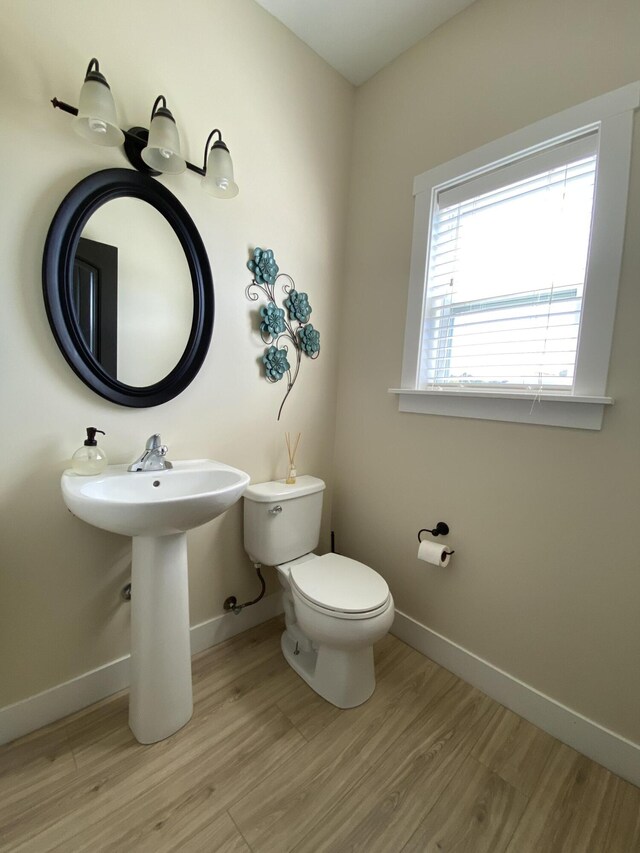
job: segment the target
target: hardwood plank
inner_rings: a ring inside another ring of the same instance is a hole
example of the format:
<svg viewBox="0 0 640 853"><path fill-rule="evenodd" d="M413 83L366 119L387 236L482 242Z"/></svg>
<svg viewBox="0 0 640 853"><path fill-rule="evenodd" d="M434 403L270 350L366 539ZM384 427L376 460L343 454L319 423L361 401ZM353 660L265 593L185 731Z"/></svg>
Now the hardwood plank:
<svg viewBox="0 0 640 853"><path fill-rule="evenodd" d="M204 827L196 832L182 843L179 848L172 848L175 850L184 851L184 853L202 853L206 851L210 853L250 853L252 852L226 811L217 821ZM149 853L155 853L154 849L150 849Z"/></svg>
<svg viewBox="0 0 640 853"><path fill-rule="evenodd" d="M87 708L82 716L74 715L68 719L65 728L78 770L92 766L104 759L108 762L111 754L118 750L118 759L122 757L121 750L132 750L142 745L138 745L128 727L128 711L129 699L127 690Z"/></svg>
<svg viewBox="0 0 640 853"><path fill-rule="evenodd" d="M469 756L461 765L434 806L402 849L402 853L437 853L450 850L459 853L502 853L509 842L528 801L527 797L495 773L489 770L473 758Z"/></svg>
<svg viewBox="0 0 640 853"><path fill-rule="evenodd" d="M98 791L91 787L94 776L86 777L84 791L72 810L61 816L15 851L70 850L87 850L114 851L133 850L157 837L161 828L164 841L178 845L183 838L217 818L226 808L231 800L245 794L283 759L288 757L306 741L274 706L259 713L251 720L243 720L222 738L203 738L178 754L173 749L171 760L167 762L167 750L157 751L158 743L147 750L151 759L133 764L127 758L119 765L117 775L100 786Z"/></svg>
<svg viewBox="0 0 640 853"><path fill-rule="evenodd" d="M470 754L476 759L527 796L531 796L556 741L552 736L505 708L500 706Z"/></svg>
<svg viewBox="0 0 640 853"><path fill-rule="evenodd" d="M301 840L326 813L340 802L383 753L393 751L405 728L425 711L443 693L449 690L456 679L444 670L434 668L431 662L416 653L409 651L398 641L397 649L403 655L396 664L390 664L371 699L360 707L345 712L304 747L289 761L284 763L248 796L229 809L232 818L253 850L288 850Z"/></svg>
<svg viewBox="0 0 640 853"><path fill-rule="evenodd" d="M548 853L603 853L610 826L619 779L604 768L557 741L508 848L508 853L521 853L525 851L544 851Z"/></svg>
<svg viewBox="0 0 640 853"><path fill-rule="evenodd" d="M172 845L178 850L190 839L206 839L211 833L211 825L233 800L246 794L277 765L291 756L304 742L303 738L274 707L257 715L238 737L220 742L215 749L194 756L190 764L167 778L164 784L143 792L127 805L124 817L114 830L111 817L88 826L85 831L74 836L71 842L81 850L96 844L103 853L119 853L124 850L154 849L160 836L164 845ZM59 851L68 849L64 844Z"/></svg>
<svg viewBox="0 0 640 853"><path fill-rule="evenodd" d="M496 703L456 678L454 685L433 700L366 774L311 830L300 843L292 848L298 853L315 853L319 850L360 850L369 853L386 853L402 849L425 816L433 808L442 792L460 769L472 746L496 709ZM241 824L238 824L253 850L274 849L257 845Z"/></svg>
<svg viewBox="0 0 640 853"><path fill-rule="evenodd" d="M64 727L57 726L52 729L48 727L28 735L0 748L0 803L4 811L14 811L21 800L25 798L32 800L51 785L61 784L64 779L76 777L76 766ZM2 835L0 821L0 840Z"/></svg>
<svg viewBox="0 0 640 853"><path fill-rule="evenodd" d="M331 723L340 716L341 710L332 705L317 694L300 678L297 684L277 705L280 709L308 741L312 739Z"/></svg>
<svg viewBox="0 0 640 853"><path fill-rule="evenodd" d="M262 660L253 667L238 674L234 680L203 695L194 707L194 714L190 725L193 730L210 725L213 719L219 721L220 717L241 718L246 714L252 717L257 707L276 705L297 685L298 677L289 666L278 649L269 657ZM215 668L211 674L211 681L218 681Z"/></svg>
<svg viewBox="0 0 640 853"><path fill-rule="evenodd" d="M603 850L607 853L628 853L640 851L640 789L619 778L617 792L610 824Z"/></svg>
<svg viewBox="0 0 640 853"><path fill-rule="evenodd" d="M273 655L279 648L279 638L284 626L281 617L277 617L200 653L192 658L192 675L194 698L195 702L212 690L228 685L245 671L250 670ZM212 670L218 674L215 681L210 678Z"/></svg>

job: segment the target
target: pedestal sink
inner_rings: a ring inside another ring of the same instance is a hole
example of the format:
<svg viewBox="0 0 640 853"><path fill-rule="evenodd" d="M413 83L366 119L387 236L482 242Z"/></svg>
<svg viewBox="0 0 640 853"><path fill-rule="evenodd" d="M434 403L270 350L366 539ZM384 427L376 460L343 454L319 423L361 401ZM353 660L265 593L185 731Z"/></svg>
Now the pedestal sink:
<svg viewBox="0 0 640 853"><path fill-rule="evenodd" d="M129 472L126 465L110 465L101 475L80 476L69 470L63 473L61 483L65 503L74 515L97 528L133 537L131 619L131 675L129 725L140 743L152 743L168 737L188 722L193 712L189 616L186 531L210 521L224 512L241 497L250 479L245 472L212 460L173 462L171 470Z"/></svg>

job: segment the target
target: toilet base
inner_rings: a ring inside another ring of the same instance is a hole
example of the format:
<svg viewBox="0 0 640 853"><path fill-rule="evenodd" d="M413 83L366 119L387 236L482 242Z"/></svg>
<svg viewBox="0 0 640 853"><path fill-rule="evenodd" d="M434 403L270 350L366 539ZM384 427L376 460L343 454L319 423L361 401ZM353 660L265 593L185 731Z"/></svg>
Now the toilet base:
<svg viewBox="0 0 640 853"><path fill-rule="evenodd" d="M373 647L369 646L348 650L334 648L321 644L317 650L306 651L300 650L300 643L296 653L296 640L286 629L281 638L281 647L285 658L294 671L317 693L330 703L342 709L352 708L362 704L371 696L375 688L375 679Z"/></svg>

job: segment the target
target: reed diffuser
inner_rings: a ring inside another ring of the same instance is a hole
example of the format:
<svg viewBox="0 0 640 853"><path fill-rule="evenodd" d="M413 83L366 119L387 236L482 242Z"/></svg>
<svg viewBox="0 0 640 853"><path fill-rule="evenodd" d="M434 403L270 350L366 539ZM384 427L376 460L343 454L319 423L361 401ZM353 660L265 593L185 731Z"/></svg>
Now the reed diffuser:
<svg viewBox="0 0 640 853"><path fill-rule="evenodd" d="M286 479L286 484L294 484L296 481L297 473L295 465L295 457L298 447L301 435L301 433L298 434L294 444L292 444L292 440L290 435L287 431L285 434L289 462L288 475Z"/></svg>

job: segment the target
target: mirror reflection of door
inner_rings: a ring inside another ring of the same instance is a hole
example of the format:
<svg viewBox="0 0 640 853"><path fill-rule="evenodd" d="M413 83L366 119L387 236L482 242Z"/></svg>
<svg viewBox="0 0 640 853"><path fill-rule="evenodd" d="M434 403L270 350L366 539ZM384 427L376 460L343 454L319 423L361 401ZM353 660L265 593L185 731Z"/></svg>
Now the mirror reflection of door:
<svg viewBox="0 0 640 853"><path fill-rule="evenodd" d="M117 247L84 238L80 238L74 262L73 277L73 304L76 317L83 338L88 349L109 375L117 378L117 325L118 251Z"/></svg>
<svg viewBox="0 0 640 853"><path fill-rule="evenodd" d="M118 197L100 206L85 223L77 252L78 257L84 244L116 248L116 319L110 317L111 331L102 334L103 342L110 338L117 350L109 369L100 356L100 363L112 378L132 387L147 387L164 379L175 367L185 350L192 326L194 306L192 279L186 255L181 243L167 219L153 206L138 198ZM90 272L83 272L90 279L103 280ZM81 310L91 313L91 306L85 306ZM91 294L91 286L82 292ZM101 292L109 288L98 287Z"/></svg>

